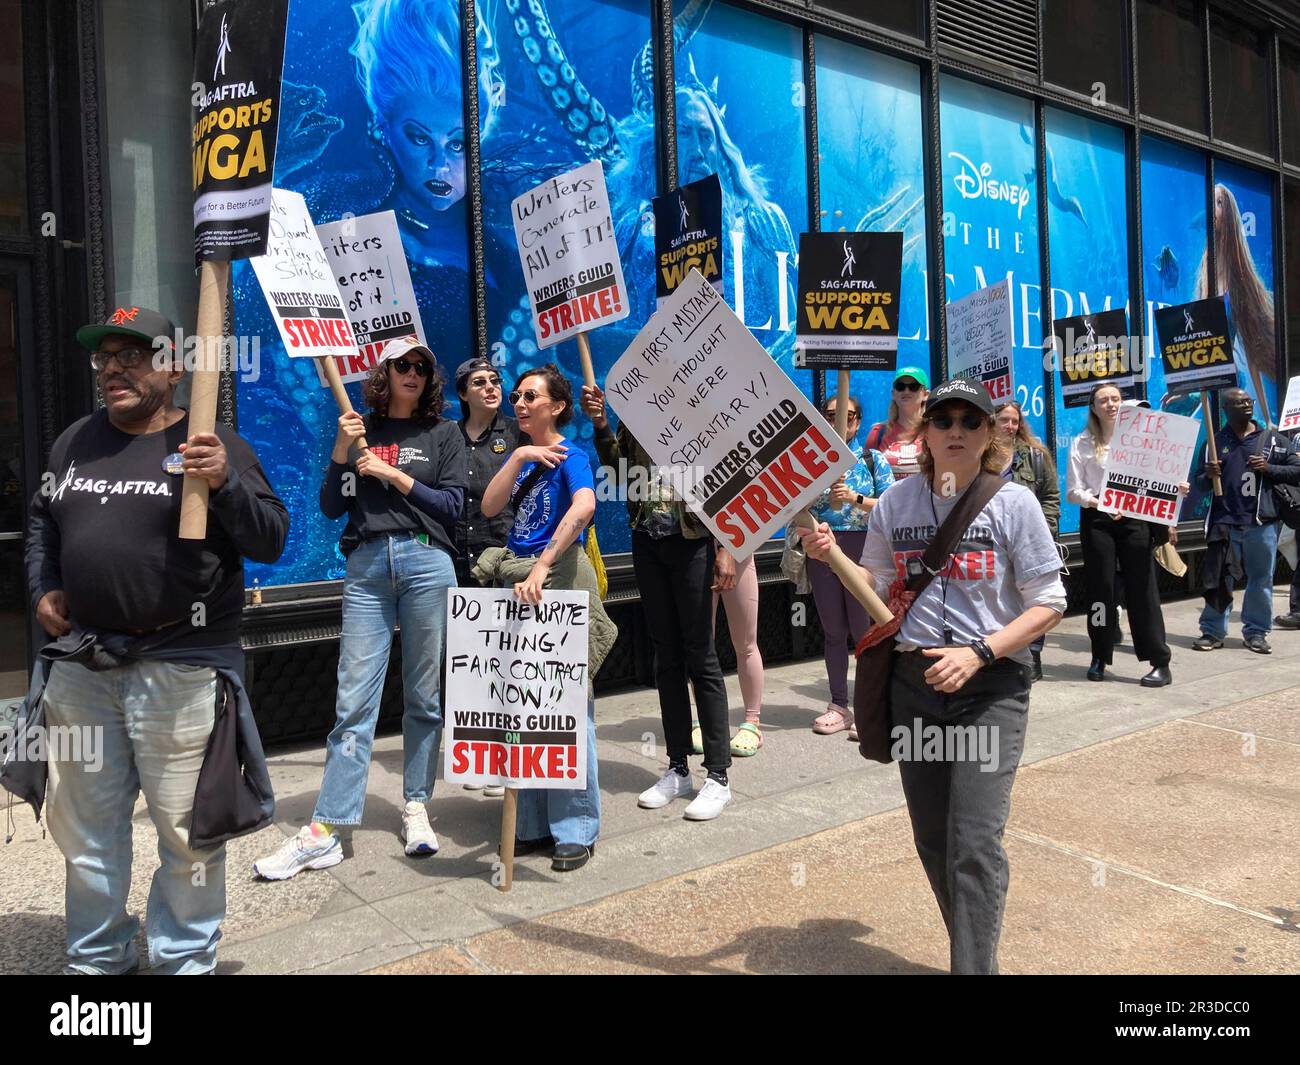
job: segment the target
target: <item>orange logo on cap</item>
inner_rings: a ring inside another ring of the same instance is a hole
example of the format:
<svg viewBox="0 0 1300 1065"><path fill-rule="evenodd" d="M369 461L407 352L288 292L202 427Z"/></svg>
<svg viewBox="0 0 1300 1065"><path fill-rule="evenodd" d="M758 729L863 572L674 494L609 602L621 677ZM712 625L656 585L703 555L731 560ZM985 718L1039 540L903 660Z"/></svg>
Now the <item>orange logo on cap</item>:
<svg viewBox="0 0 1300 1065"><path fill-rule="evenodd" d="M109 324L118 325L122 325L129 321L134 321L139 313L139 307L133 307L128 310L119 306L109 320Z"/></svg>

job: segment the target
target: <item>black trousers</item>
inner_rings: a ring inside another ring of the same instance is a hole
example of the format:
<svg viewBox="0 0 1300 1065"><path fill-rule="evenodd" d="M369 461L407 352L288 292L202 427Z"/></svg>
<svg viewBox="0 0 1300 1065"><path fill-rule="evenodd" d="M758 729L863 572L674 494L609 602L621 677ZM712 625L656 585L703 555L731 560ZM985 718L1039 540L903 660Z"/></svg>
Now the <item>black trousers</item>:
<svg viewBox="0 0 1300 1065"><path fill-rule="evenodd" d="M1169 665L1171 654L1168 646L1154 570L1152 524L1131 518L1115 519L1092 508L1081 510L1081 535L1088 595L1087 620L1092 655L1109 665L1113 656L1113 623L1116 616L1116 569L1120 569L1136 657L1156 667Z"/></svg>
<svg viewBox="0 0 1300 1065"><path fill-rule="evenodd" d="M637 528L632 535L633 565L655 654L655 674L666 746L670 760L685 762L691 753L692 716L687 681L692 685L703 741L705 769L724 772L731 764L727 692L714 645L712 583L714 553L712 538L688 539L678 533L658 540Z"/></svg>

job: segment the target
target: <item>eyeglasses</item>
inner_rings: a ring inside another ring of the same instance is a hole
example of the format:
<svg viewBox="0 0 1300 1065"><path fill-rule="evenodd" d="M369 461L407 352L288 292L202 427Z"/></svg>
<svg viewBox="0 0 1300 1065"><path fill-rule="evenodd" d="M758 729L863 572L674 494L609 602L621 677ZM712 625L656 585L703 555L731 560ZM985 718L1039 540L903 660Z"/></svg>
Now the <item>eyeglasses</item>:
<svg viewBox="0 0 1300 1065"><path fill-rule="evenodd" d="M987 421L984 416L974 411L968 411L960 418L960 424L965 430L973 432L986 425ZM940 431L946 431L952 428L955 420L952 415L944 413L937 413L929 419L932 425Z"/></svg>
<svg viewBox="0 0 1300 1065"><path fill-rule="evenodd" d="M498 388L501 382L500 376L494 375L488 378L480 377L474 378L469 381L469 387L478 388Z"/></svg>
<svg viewBox="0 0 1300 1065"><path fill-rule="evenodd" d="M422 360L413 362L405 359L398 359L393 361L393 367L399 375L405 375L413 369L418 377L427 377L430 372L430 367L426 361Z"/></svg>
<svg viewBox="0 0 1300 1065"><path fill-rule="evenodd" d="M522 397L525 402L530 405L540 399L551 399L548 395L536 391L532 389L528 389L521 392L517 390L510 393L508 398L511 405L517 405Z"/></svg>
<svg viewBox="0 0 1300 1065"><path fill-rule="evenodd" d="M828 420L834 421L836 415L834 409L829 409L822 412L824 417ZM850 410L847 416L847 420L851 422L860 420L860 413Z"/></svg>
<svg viewBox="0 0 1300 1065"><path fill-rule="evenodd" d="M91 365L96 372L102 371L111 359L116 359L123 369L132 369L154 354L153 350L139 347L128 347L113 351L97 350L91 353L90 358Z"/></svg>
<svg viewBox="0 0 1300 1065"><path fill-rule="evenodd" d="M922 390L922 385L914 380L907 379L900 381L896 381L893 386L895 391L906 392L916 392Z"/></svg>

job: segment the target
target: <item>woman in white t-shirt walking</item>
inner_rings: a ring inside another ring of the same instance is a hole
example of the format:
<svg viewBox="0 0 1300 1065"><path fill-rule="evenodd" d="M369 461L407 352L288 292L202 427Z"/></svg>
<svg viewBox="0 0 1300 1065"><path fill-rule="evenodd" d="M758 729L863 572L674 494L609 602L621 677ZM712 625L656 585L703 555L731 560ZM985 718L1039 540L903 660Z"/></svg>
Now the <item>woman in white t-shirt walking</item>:
<svg viewBox="0 0 1300 1065"><path fill-rule="evenodd" d="M1009 812L1010 794L1022 750L1030 690L1028 645L1057 624L1067 604L1058 553L1038 502L1025 486L1005 481L973 520L947 561L911 604L900 626L889 689L892 752L899 765L916 846L949 933L951 970L955 973L994 973L1008 880L1008 864L1001 840ZM1006 464L1006 443L995 431L992 403L982 386L959 379L944 383L929 396L920 429L925 443L920 474L884 492L873 511L861 562L881 595L910 574L938 528L982 471L999 476ZM808 556L823 559L834 539L826 524L804 535Z"/></svg>

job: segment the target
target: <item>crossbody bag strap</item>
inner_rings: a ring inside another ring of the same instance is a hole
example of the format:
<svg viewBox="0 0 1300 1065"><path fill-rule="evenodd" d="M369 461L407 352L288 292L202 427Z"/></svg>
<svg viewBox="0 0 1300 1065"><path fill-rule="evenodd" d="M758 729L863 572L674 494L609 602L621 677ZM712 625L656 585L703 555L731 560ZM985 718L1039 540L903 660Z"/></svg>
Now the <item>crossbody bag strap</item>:
<svg viewBox="0 0 1300 1065"><path fill-rule="evenodd" d="M519 485L511 497L511 510L517 509L520 503L544 473L545 468L542 463L538 462Z"/></svg>
<svg viewBox="0 0 1300 1065"><path fill-rule="evenodd" d="M943 522L921 556L922 571L908 579L907 589L919 595L942 567L976 517L1006 482L998 475L982 471L968 487L954 508Z"/></svg>

